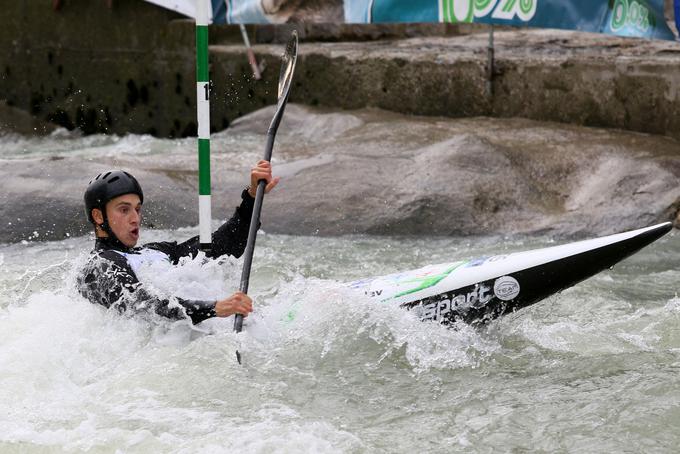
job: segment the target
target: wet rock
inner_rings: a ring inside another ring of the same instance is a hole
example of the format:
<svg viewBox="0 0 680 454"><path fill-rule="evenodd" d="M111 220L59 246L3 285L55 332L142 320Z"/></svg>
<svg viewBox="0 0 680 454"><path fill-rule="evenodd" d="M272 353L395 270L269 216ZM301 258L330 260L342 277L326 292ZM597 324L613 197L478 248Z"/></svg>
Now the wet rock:
<svg viewBox="0 0 680 454"><path fill-rule="evenodd" d="M677 218L680 207L680 143L672 138L613 130L597 129L520 119L414 117L372 109L339 112L305 107L289 104L278 134L274 153L275 173L283 177L279 187L264 200L263 227L266 232L310 235L373 234L438 235L506 235L543 233L561 237L579 237L603 235ZM5 189L0 197L0 241L16 241L40 234L36 239L60 238L89 230L82 212L82 194L89 178L111 167L131 169L145 187L147 224L161 229L197 225L197 179L194 147L160 159L130 156L102 156L88 160L73 157L5 160L0 171ZM228 217L234 209L250 166L263 154L264 134L274 111L271 107L238 119L229 130L214 137L216 144L213 151L213 219Z"/></svg>
<svg viewBox="0 0 680 454"><path fill-rule="evenodd" d="M475 118L458 120L403 116L379 111L363 110L344 114L358 118L357 126L316 145L316 158L326 157L319 165L302 170L285 180L267 212L268 230L335 235L348 233L409 234L528 234L540 232L572 237L612 233L675 218L677 210L672 208L680 193L680 144L673 139L612 130L595 129L518 119ZM281 153L286 156L286 148L294 147L296 128L281 127L291 135L282 140ZM308 130L325 116L309 111Z"/></svg>

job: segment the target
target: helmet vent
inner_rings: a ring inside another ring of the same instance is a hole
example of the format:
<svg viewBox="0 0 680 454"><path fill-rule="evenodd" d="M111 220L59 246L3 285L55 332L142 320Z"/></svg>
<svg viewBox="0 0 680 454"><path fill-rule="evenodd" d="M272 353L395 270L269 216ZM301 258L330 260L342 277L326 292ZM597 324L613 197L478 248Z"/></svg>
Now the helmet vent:
<svg viewBox="0 0 680 454"><path fill-rule="evenodd" d="M116 176L112 178L108 181L109 184L114 182L120 179L120 177Z"/></svg>
<svg viewBox="0 0 680 454"><path fill-rule="evenodd" d="M132 175L131 175L127 172L123 171L124 174L125 172L125 176L126 174L129 178L133 178Z"/></svg>
<svg viewBox="0 0 680 454"><path fill-rule="evenodd" d="M110 172L106 172L108 173L104 174L103 179L106 180L106 178L112 173Z"/></svg>

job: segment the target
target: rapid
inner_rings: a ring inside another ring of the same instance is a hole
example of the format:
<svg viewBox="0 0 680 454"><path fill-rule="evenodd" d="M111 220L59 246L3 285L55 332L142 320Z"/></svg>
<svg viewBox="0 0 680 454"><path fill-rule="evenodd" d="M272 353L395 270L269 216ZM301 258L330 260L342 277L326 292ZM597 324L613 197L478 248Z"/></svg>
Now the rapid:
<svg viewBox="0 0 680 454"><path fill-rule="evenodd" d="M453 328L418 320L412 313L366 300L349 291L346 282L436 263L542 247L563 242L548 236L390 236L346 235L331 237L270 234L265 223L256 247L250 293L257 306L239 335L232 334L233 319L210 320L198 326L154 318L131 318L90 304L75 292L74 277L93 245L92 235L43 242L39 237L0 246L0 452L256 452L493 452L524 451L575 452L672 452L680 443L680 296L680 242L675 231L608 271L529 308L508 315L478 330L462 324ZM142 269L140 279L159 289L184 297L217 298L238 288L241 260L226 257L212 262L199 257L175 267L157 264ZM1 138L3 161L59 152L84 157L94 153L132 156L130 150L184 149L190 141L164 141L143 136L82 138L57 135L42 139ZM143 229L141 242L187 239L197 233L197 227L164 230ZM240 166L252 162L257 144L253 137L252 150L236 157ZM194 157L178 151L170 160L177 166ZM242 351L244 366L236 364L235 349Z"/></svg>

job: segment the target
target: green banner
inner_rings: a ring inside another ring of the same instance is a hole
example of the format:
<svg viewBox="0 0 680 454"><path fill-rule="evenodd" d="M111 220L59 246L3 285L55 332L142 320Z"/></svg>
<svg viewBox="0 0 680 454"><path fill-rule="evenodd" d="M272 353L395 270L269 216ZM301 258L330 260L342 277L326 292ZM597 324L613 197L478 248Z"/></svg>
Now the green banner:
<svg viewBox="0 0 680 454"><path fill-rule="evenodd" d="M345 0L345 21L350 22L380 23L401 22L430 22L477 23L563 29L656 39L675 40L676 36L666 23L673 20L664 16L664 0L435 0L423 1L401 0ZM675 0L677 10L680 0Z"/></svg>
<svg viewBox="0 0 680 454"><path fill-rule="evenodd" d="M343 0L344 23L426 23L430 22L475 23L562 29L655 39L675 40L676 36L667 23L674 22L674 17L665 17L664 0ZM296 22L339 22L336 5L328 6L326 15L322 8L307 18L302 10L296 15L295 10L274 8L267 10L268 3L257 0L225 0L226 9L216 10L212 20L217 23L283 23L294 17ZM674 0L675 11L680 11L680 0ZM673 8L668 8L669 15L674 16Z"/></svg>

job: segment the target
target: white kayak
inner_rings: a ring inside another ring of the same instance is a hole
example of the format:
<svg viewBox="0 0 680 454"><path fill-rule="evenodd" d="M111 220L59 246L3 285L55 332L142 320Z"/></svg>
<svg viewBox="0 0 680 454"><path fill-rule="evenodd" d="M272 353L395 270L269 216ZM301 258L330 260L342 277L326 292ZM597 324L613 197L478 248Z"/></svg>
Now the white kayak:
<svg viewBox="0 0 680 454"><path fill-rule="evenodd" d="M540 249L428 266L415 270L351 282L350 286L377 301L387 304L394 304L416 312L424 320L435 320L445 324L460 320L470 323L481 323L535 303L607 269L663 236L672 229L672 224L668 222L649 227L604 237Z"/></svg>

